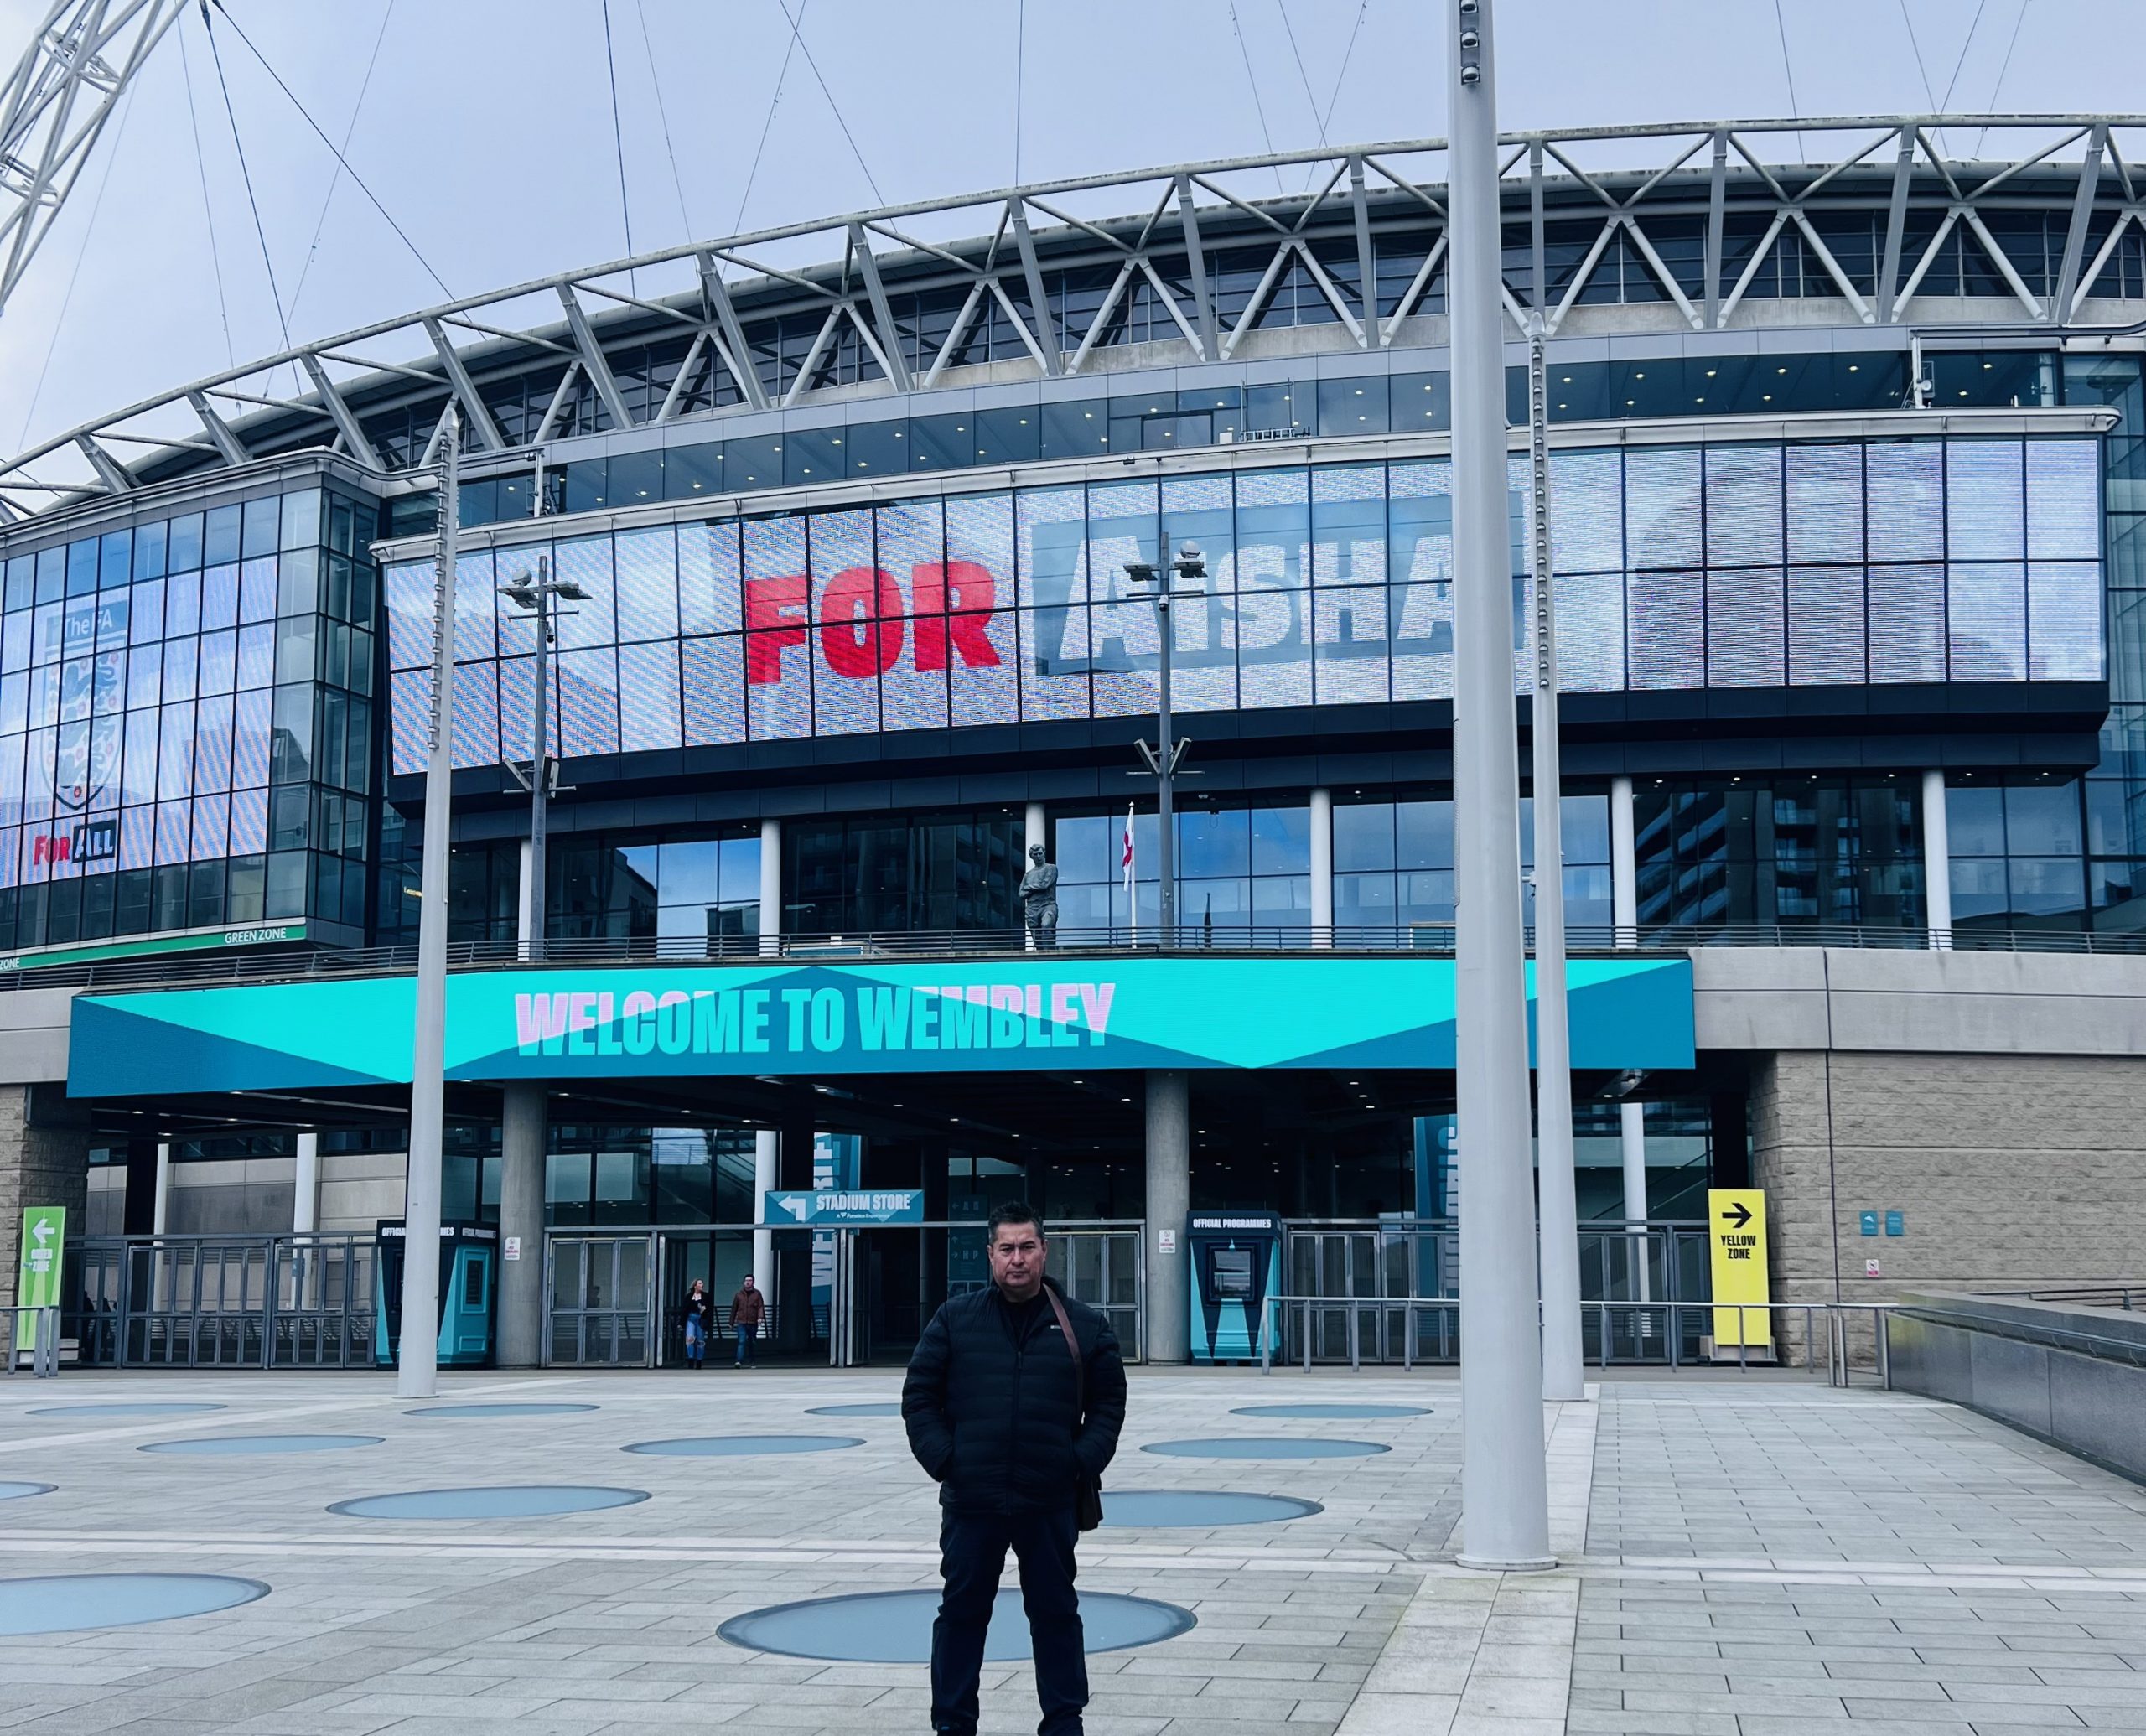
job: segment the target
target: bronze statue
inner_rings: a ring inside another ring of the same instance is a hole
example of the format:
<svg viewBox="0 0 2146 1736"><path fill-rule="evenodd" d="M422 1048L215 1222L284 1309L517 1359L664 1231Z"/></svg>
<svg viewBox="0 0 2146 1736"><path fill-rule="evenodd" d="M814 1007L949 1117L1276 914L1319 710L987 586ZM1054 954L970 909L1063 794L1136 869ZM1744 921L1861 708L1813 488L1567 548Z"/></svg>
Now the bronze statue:
<svg viewBox="0 0 2146 1736"><path fill-rule="evenodd" d="M1019 887L1027 935L1033 945L1054 946L1059 913L1056 891L1059 878L1059 868L1046 861L1043 846L1031 847L1028 853L1034 865L1024 874Z"/></svg>

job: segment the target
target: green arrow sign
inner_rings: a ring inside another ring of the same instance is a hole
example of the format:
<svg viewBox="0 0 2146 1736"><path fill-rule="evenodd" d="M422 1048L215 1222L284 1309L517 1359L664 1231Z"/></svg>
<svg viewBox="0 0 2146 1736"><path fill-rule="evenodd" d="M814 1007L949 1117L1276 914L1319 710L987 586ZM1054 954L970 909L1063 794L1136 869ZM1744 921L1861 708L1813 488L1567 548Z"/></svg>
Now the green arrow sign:
<svg viewBox="0 0 2146 1736"><path fill-rule="evenodd" d="M65 1208L58 1206L34 1206L23 1210L17 1301L20 1308L57 1307L61 1298L60 1282ZM18 1329L17 1350L34 1350L37 1344L35 1324L25 1323Z"/></svg>

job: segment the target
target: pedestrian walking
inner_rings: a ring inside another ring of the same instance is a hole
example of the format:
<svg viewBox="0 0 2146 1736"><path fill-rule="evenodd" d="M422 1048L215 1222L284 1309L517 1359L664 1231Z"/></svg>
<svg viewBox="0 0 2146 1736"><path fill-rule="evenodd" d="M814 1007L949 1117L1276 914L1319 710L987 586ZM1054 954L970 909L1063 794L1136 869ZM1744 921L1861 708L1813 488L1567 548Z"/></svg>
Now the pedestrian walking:
<svg viewBox="0 0 2146 1736"><path fill-rule="evenodd" d="M753 1275L747 1274L731 1303L731 1322L735 1338L736 1350L735 1366L742 1368L752 1365L751 1347L765 1316L765 1298L755 1287Z"/></svg>
<svg viewBox="0 0 2146 1736"><path fill-rule="evenodd" d="M1113 1456L1124 1417L1127 1391L1117 1341L1102 1314L1065 1297L1046 1278L1046 1229L1035 1210L1024 1204L999 1205L987 1222L991 1288L948 1299L928 1324L907 1369L902 1408L913 1456L941 1487L942 1599L933 1629L930 1671L932 1729L955 1736L975 1736L986 1635L1008 1550L1016 1557L1034 1660L1041 1736L1080 1736L1088 1693L1082 1625L1075 1588L1076 1536L1101 1520L1100 1479Z"/></svg>
<svg viewBox="0 0 2146 1736"><path fill-rule="evenodd" d="M707 1344L713 1330L713 1304L703 1281L693 1279L681 1308L687 1366L697 1369L703 1367Z"/></svg>

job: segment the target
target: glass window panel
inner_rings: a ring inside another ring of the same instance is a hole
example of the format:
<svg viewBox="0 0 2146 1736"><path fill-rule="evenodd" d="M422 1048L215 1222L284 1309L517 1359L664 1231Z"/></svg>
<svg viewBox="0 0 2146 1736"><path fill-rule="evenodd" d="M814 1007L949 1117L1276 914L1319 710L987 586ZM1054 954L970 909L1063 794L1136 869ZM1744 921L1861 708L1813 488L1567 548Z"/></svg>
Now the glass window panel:
<svg viewBox="0 0 2146 1736"><path fill-rule="evenodd" d="M2042 858L2014 857L2009 861L2009 909L2015 915L2042 917L2078 914L2085 909L2085 863L2079 858Z"/></svg>
<svg viewBox="0 0 2146 1736"><path fill-rule="evenodd" d="M1086 610L1093 679L1095 714L1101 716L1142 716L1157 712L1159 703L1159 631L1153 604L1143 598L1131 598ZM1039 630L1047 631L1049 610Z"/></svg>
<svg viewBox="0 0 2146 1736"><path fill-rule="evenodd" d="M1552 453L1549 487L1552 571L1556 573L1615 573L1624 569L1623 515L1623 458L1616 452Z"/></svg>
<svg viewBox="0 0 2146 1736"><path fill-rule="evenodd" d="M1946 799L1948 851L1952 858L2003 855L2005 847L2003 792L1997 785L1954 784L1947 786Z"/></svg>
<svg viewBox="0 0 2146 1736"><path fill-rule="evenodd" d="M931 500L885 504L876 509L871 541L877 548L877 564L894 579L904 613L936 613L946 606L946 584L940 571L946 559L945 531L941 501Z"/></svg>
<svg viewBox="0 0 2146 1736"><path fill-rule="evenodd" d="M190 803L185 800L161 802L156 809L154 852L154 863L159 866L186 862L189 858Z"/></svg>
<svg viewBox="0 0 2146 1736"><path fill-rule="evenodd" d="M500 741L502 759L526 763L533 759L535 682L534 656L500 659L498 673ZM547 697L547 749L552 754L558 754L560 735L557 669L551 669L550 692Z"/></svg>
<svg viewBox="0 0 2146 1736"><path fill-rule="evenodd" d="M1786 453L1787 550L1791 562L1860 564L1863 557L1863 448L1858 444L1790 445Z"/></svg>
<svg viewBox="0 0 2146 1736"><path fill-rule="evenodd" d="M1701 458L1696 448L1634 450L1625 455L1625 510L1628 561L1633 569L1696 567L1701 562Z"/></svg>
<svg viewBox="0 0 2146 1736"><path fill-rule="evenodd" d="M452 762L456 770L497 764L498 723L497 665L492 661L456 664L453 681L454 703Z"/></svg>
<svg viewBox="0 0 2146 1736"><path fill-rule="evenodd" d="M1561 692L1619 691L1625 686L1625 581L1622 573L1615 573L1561 575L1553 581L1558 689Z"/></svg>
<svg viewBox="0 0 2146 1736"><path fill-rule="evenodd" d="M1178 847L1176 867L1179 879L1218 878L1246 875L1251 872L1251 816L1244 810L1195 810L1177 813Z"/></svg>
<svg viewBox="0 0 2146 1736"><path fill-rule="evenodd" d="M956 613L948 619L951 722L956 725L1011 722L1019 715L1021 677L1017 637L1017 610L1003 607L989 612L970 610ZM949 531L951 544L955 503L949 502ZM929 624L920 619L916 629L921 636ZM1008 588L1002 583L996 593L1003 598Z"/></svg>
<svg viewBox="0 0 2146 1736"><path fill-rule="evenodd" d="M2026 444L2026 550L2029 558L2047 560L2092 560L2100 555L2101 520L2098 443L2090 438L2029 441Z"/></svg>
<svg viewBox="0 0 2146 1736"><path fill-rule="evenodd" d="M1395 804L1397 866L1404 870L1452 868L1454 860L1454 805L1449 799L1403 801Z"/></svg>
<svg viewBox="0 0 2146 1736"><path fill-rule="evenodd" d="M692 638L683 642L683 742L687 746L740 743L745 739L744 690L742 638L735 635L716 638Z"/></svg>
<svg viewBox="0 0 2146 1736"><path fill-rule="evenodd" d="M573 614L562 614L558 620L558 644L566 650L612 645L616 640L615 614L616 586L611 537L606 535L561 542L553 547L553 576L578 584L588 594L587 599L572 604Z"/></svg>
<svg viewBox="0 0 2146 1736"><path fill-rule="evenodd" d="M2020 566L1955 562L1948 573L1950 677L1954 681L2017 681L2025 677L2025 613L2024 570Z"/></svg>
<svg viewBox="0 0 2146 1736"><path fill-rule="evenodd" d="M121 800L128 804L147 803L156 799L156 765L160 731L160 714L153 710L127 713L122 744ZM17 738L17 764L21 764L19 739Z"/></svg>
<svg viewBox="0 0 2146 1736"><path fill-rule="evenodd" d="M167 704L161 712L161 739L158 759L158 792L159 801L170 801L191 795L191 753L195 711L194 704Z"/></svg>
<svg viewBox="0 0 2146 1736"><path fill-rule="evenodd" d="M1088 490L1086 538L1086 596L1098 603L1115 602L1149 593L1135 588L1123 569L1127 563L1156 558L1159 490L1153 480L1095 485ZM1024 543L1024 579L1031 570L1029 555L1034 550L1037 581L1033 589L1024 582L1021 600L1024 606L1048 606L1062 596L1070 598L1080 593L1060 584L1055 589L1043 571L1047 563L1041 551L1050 539L1039 524ZM1026 527L1028 495L1018 496Z"/></svg>
<svg viewBox="0 0 2146 1736"><path fill-rule="evenodd" d="M1922 562L1941 559L1944 554L1943 448L1936 441L1905 441L1898 443L1874 442L1865 448L1869 553L1872 562Z"/></svg>
<svg viewBox="0 0 2146 1736"><path fill-rule="evenodd" d="M277 614L277 560L272 557L244 562L240 569L239 621L247 623L272 619Z"/></svg>
<svg viewBox="0 0 2146 1736"><path fill-rule="evenodd" d="M1026 720L1084 718L1090 714L1089 671L1092 660L1087 609L1081 607L1019 610L1021 716ZM957 692L955 709L960 713L961 702Z"/></svg>
<svg viewBox="0 0 2146 1736"><path fill-rule="evenodd" d="M391 676L392 735L391 770L398 775L422 773L426 770L433 673L428 668L397 672Z"/></svg>
<svg viewBox="0 0 2146 1736"><path fill-rule="evenodd" d="M744 609L749 631L746 642L747 695L754 739L802 737L811 733L812 662L810 637L806 521L799 517L750 520L743 527Z"/></svg>
<svg viewBox="0 0 2146 1736"><path fill-rule="evenodd" d="M432 562L391 565L385 569L383 587L388 617L390 668L398 670L425 667L431 662L437 569Z"/></svg>
<svg viewBox="0 0 2146 1736"><path fill-rule="evenodd" d="M1781 448L1775 446L1708 448L1705 455L1707 547L1708 564L1743 566L1779 562L1782 554L1781 501Z"/></svg>
<svg viewBox="0 0 2146 1736"><path fill-rule="evenodd" d="M237 694L234 705L233 786L241 789L254 785L266 785L268 780L272 739L272 693L264 687ZM132 722L130 718L129 752L132 744Z"/></svg>
<svg viewBox="0 0 2146 1736"><path fill-rule="evenodd" d="M1387 573L1385 475L1383 465L1322 468L1312 474L1312 582L1320 585L1377 584ZM1282 554L1283 577L1288 577L1295 536L1278 546L1271 538L1262 547L1258 568L1271 573L1275 555ZM1275 516L1272 507L1260 510L1263 516ZM1300 532L1300 522L1291 529Z"/></svg>
<svg viewBox="0 0 2146 1736"><path fill-rule="evenodd" d="M1309 872L1309 811L1308 807L1259 808L1250 811L1252 873L1257 874L1304 874Z"/></svg>
<svg viewBox="0 0 2146 1736"><path fill-rule="evenodd" d="M241 689L269 686L272 683L276 629L273 623L262 623L242 628L238 631L236 684Z"/></svg>
<svg viewBox="0 0 2146 1736"><path fill-rule="evenodd" d="M1877 684L1942 681L1946 675L1946 620L1944 568L1937 564L1873 565L1869 568L1867 593L1869 680ZM1879 520L1874 496L1871 533L1874 547L1878 540Z"/></svg>
<svg viewBox="0 0 2146 1736"><path fill-rule="evenodd" d="M279 545L284 550L293 550L321 542L322 493L317 488L283 495L281 500Z"/></svg>
<svg viewBox="0 0 2146 1736"><path fill-rule="evenodd" d="M2103 675L2101 581L2098 568L2091 563L2034 563L2028 567L2029 642L2031 657L2030 679L2098 681Z"/></svg>
<svg viewBox="0 0 2146 1736"><path fill-rule="evenodd" d="M2044 855L2080 855L2084 849L2080 786L2075 780L2059 783L2013 784L2004 789L2005 842L2008 852L2014 856Z"/></svg>
<svg viewBox="0 0 2146 1736"><path fill-rule="evenodd" d="M220 858L229 852L230 795L222 794L198 797L193 801L189 845L190 857L196 862Z"/></svg>
<svg viewBox="0 0 2146 1736"><path fill-rule="evenodd" d="M617 580L619 635L622 642L676 639L679 631L676 536L670 526L647 530L619 532L616 539L615 562Z"/></svg>
<svg viewBox="0 0 2146 1736"><path fill-rule="evenodd" d="M454 612L454 657L457 662L487 660L497 655L496 619L501 601L495 596L496 569L493 550L480 549L459 551L456 564ZM429 658L431 624L427 621L425 653ZM428 606L435 600L428 595Z"/></svg>
<svg viewBox="0 0 2146 1736"><path fill-rule="evenodd" d="M1694 571L1634 573L1627 580L1627 639L1630 685L1635 691L1691 689L1704 685L1703 626L1705 599L1701 575Z"/></svg>
<svg viewBox="0 0 2146 1736"><path fill-rule="evenodd" d="M1392 697L1396 701L1450 698L1454 693L1452 586L1448 583L1418 583L1395 587L1394 640L1392 649Z"/></svg>
<svg viewBox="0 0 2146 1736"><path fill-rule="evenodd" d="M1320 703L1379 702L1390 697L1391 611L1397 600L1390 587L1366 586L1325 588L1313 593L1313 655L1316 700Z"/></svg>
<svg viewBox="0 0 2146 1736"><path fill-rule="evenodd" d="M1313 702L1313 669L1310 636L1311 594L1304 591L1257 588L1238 593L1221 624L1223 644L1236 646L1240 704L1247 709L1309 705Z"/></svg>
<svg viewBox="0 0 2146 1736"><path fill-rule="evenodd" d="M677 527L681 630L686 633L733 632L741 630L739 531L734 521L718 523L686 523Z"/></svg>
<svg viewBox="0 0 2146 1736"><path fill-rule="evenodd" d="M1956 440L1947 443L1946 482L1949 555L1955 561L2015 561L2024 558L2024 497L2023 443L2013 440Z"/></svg>
<svg viewBox="0 0 2146 1736"><path fill-rule="evenodd" d="M240 554L246 558L275 553L280 536L281 497L273 496L244 502Z"/></svg>
<svg viewBox="0 0 2146 1736"><path fill-rule="evenodd" d="M236 634L229 631L204 634L200 642L200 659L197 692L202 694L226 693L233 689L236 676Z"/></svg>
<svg viewBox="0 0 2146 1736"><path fill-rule="evenodd" d="M654 751L679 747L682 741L678 645L674 642L624 645L619 651L621 748L625 752Z"/></svg>
<svg viewBox="0 0 2146 1736"><path fill-rule="evenodd" d="M1403 873L1397 877L1397 920L1403 925L1423 925L1435 927L1449 925L1454 920L1454 876L1450 871Z"/></svg>
<svg viewBox="0 0 2146 1736"><path fill-rule="evenodd" d="M202 700L198 706L194 760L194 786L196 793L224 791L231 786L234 723L233 701L227 694Z"/></svg>
<svg viewBox="0 0 2146 1736"><path fill-rule="evenodd" d="M167 639L190 636L198 632L201 624L201 581L199 573L174 575L167 579L165 595L164 633Z"/></svg>
<svg viewBox="0 0 2146 1736"><path fill-rule="evenodd" d="M1337 803L1333 811L1335 866L1338 871L1392 869L1395 861L1395 820L1392 803Z"/></svg>
<svg viewBox="0 0 2146 1736"><path fill-rule="evenodd" d="M1782 574L1775 569L1711 570L1707 579L1707 622L1708 685L1714 687L1780 686L1784 682L1785 636Z"/></svg>
<svg viewBox="0 0 2146 1736"><path fill-rule="evenodd" d="M236 622L240 569L234 564L210 567L201 577L200 625L203 631L233 626Z"/></svg>
<svg viewBox="0 0 2146 1736"><path fill-rule="evenodd" d="M608 646L592 649L561 651L557 657L561 753L568 758L618 752L619 744L616 652Z"/></svg>
<svg viewBox="0 0 2146 1736"><path fill-rule="evenodd" d="M1451 577L1452 540L1449 460L1396 464L1388 466L1388 535L1390 583L1445 583Z"/></svg>
<svg viewBox="0 0 2146 1736"><path fill-rule="evenodd" d="M134 536L131 577L137 580L159 578L167 569L168 524L163 521L136 526Z"/></svg>
<svg viewBox="0 0 2146 1736"><path fill-rule="evenodd" d="M1792 567L1787 574L1789 681L1793 685L1861 684L1866 680L1863 577L1861 566Z"/></svg>

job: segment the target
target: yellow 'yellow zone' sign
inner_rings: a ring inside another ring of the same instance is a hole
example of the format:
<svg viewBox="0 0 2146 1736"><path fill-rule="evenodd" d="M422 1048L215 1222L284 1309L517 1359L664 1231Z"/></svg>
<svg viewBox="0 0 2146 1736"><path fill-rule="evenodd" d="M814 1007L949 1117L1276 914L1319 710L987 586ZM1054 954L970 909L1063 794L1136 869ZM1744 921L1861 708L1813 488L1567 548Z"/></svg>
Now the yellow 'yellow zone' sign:
<svg viewBox="0 0 2146 1736"><path fill-rule="evenodd" d="M1717 1347L1771 1347L1765 1194L1757 1189L1709 1189L1708 1207L1713 1309L1713 1340Z"/></svg>

